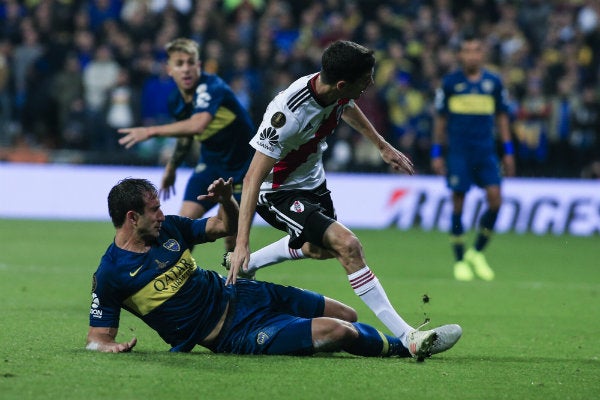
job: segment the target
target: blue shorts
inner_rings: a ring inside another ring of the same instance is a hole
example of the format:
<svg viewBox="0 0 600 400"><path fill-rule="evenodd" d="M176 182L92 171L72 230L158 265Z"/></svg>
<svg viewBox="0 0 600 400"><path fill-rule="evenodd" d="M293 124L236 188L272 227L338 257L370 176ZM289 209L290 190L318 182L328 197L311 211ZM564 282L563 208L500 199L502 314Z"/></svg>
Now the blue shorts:
<svg viewBox="0 0 600 400"><path fill-rule="evenodd" d="M447 157L447 185L453 192L466 193L473 184L479 187L484 188L488 186L500 185L501 181L501 175L498 157L493 153L484 155L460 154L450 152Z"/></svg>
<svg viewBox="0 0 600 400"><path fill-rule="evenodd" d="M323 316L325 301L324 296L307 290L265 282L239 279L234 286L235 294L229 304L229 309L222 329L218 336L208 348L216 353L251 354L306 354L312 351L311 319Z"/></svg>
<svg viewBox="0 0 600 400"><path fill-rule="evenodd" d="M208 200L198 201L197 196L207 193L207 188L215 179L222 178L226 180L231 176L233 179L233 194L239 204L241 197L243 179L248 169L248 165L238 170L227 170L211 165L200 163L196 167L193 173L190 177L187 183L183 199L185 201L191 201L200 204L207 211L216 205L216 203Z"/></svg>

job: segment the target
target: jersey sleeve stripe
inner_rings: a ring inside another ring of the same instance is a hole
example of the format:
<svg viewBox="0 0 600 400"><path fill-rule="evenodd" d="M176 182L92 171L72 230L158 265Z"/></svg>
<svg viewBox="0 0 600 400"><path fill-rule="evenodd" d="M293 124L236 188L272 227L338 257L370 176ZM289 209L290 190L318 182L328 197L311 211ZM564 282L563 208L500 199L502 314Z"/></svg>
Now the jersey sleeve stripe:
<svg viewBox="0 0 600 400"><path fill-rule="evenodd" d="M293 112L304 102L311 96L309 91L308 88L303 88L303 89L290 98L290 99L287 103L288 108Z"/></svg>

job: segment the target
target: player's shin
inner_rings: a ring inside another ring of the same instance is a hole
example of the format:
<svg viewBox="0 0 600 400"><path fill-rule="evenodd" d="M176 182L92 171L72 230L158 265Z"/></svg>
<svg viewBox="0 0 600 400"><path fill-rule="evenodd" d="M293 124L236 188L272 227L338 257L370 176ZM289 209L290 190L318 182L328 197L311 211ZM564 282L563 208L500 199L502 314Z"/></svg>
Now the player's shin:
<svg viewBox="0 0 600 400"><path fill-rule="evenodd" d="M483 250L489 241L492 232L498 216L499 211L493 211L488 209L481 217L479 231L475 243L475 250L479 251Z"/></svg>
<svg viewBox="0 0 600 400"><path fill-rule="evenodd" d="M356 272L348 275L350 283L355 292L375 314L390 331L401 340L406 347L407 341L407 336L413 329L410 325L406 323L394 309L391 304L383 288L374 274L370 270L368 265Z"/></svg>
<svg viewBox="0 0 600 400"><path fill-rule="evenodd" d="M451 221L451 235L450 237L452 248L454 252L456 261L462 261L464 254L464 229L461 218L461 214L452 214Z"/></svg>
<svg viewBox="0 0 600 400"><path fill-rule="evenodd" d="M252 253L250 259L248 266L248 273L264 267L282 262L288 260L300 259L305 257L300 249L290 249L289 244L290 236L286 236L281 239L266 246Z"/></svg>

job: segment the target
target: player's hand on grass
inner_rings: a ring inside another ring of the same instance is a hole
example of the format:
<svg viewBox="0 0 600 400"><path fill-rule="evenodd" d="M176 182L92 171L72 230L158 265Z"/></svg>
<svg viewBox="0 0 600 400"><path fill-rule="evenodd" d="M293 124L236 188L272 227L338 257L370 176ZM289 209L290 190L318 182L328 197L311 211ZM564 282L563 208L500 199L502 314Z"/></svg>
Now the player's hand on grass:
<svg viewBox="0 0 600 400"><path fill-rule="evenodd" d="M86 349L91 350L102 352L115 353L130 352L134 348L137 343L137 338L133 337L131 341L121 343L113 342L99 343L95 342L89 343L86 347Z"/></svg>
<svg viewBox="0 0 600 400"><path fill-rule="evenodd" d="M118 133L126 135L119 140L119 144L123 145L127 150L137 143L145 141L151 137L151 133L149 128L145 127L135 127L133 128L122 128L118 130Z"/></svg>

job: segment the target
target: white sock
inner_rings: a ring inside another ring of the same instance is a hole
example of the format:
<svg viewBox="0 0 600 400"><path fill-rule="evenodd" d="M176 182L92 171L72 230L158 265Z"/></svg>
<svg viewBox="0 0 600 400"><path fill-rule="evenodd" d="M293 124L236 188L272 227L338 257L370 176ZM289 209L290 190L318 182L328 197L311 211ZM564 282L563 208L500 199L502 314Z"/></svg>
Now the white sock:
<svg viewBox="0 0 600 400"><path fill-rule="evenodd" d="M414 329L402 319L392 306L383 288L377 278L367 265L360 270L347 276L354 291L375 314L379 319L393 334L399 338L405 347L408 347L407 342L408 334Z"/></svg>
<svg viewBox="0 0 600 400"><path fill-rule="evenodd" d="M290 249L289 244L290 236L288 235L279 240L251 253L248 268L249 272L274 264L287 260L300 259L305 258L301 249Z"/></svg>

